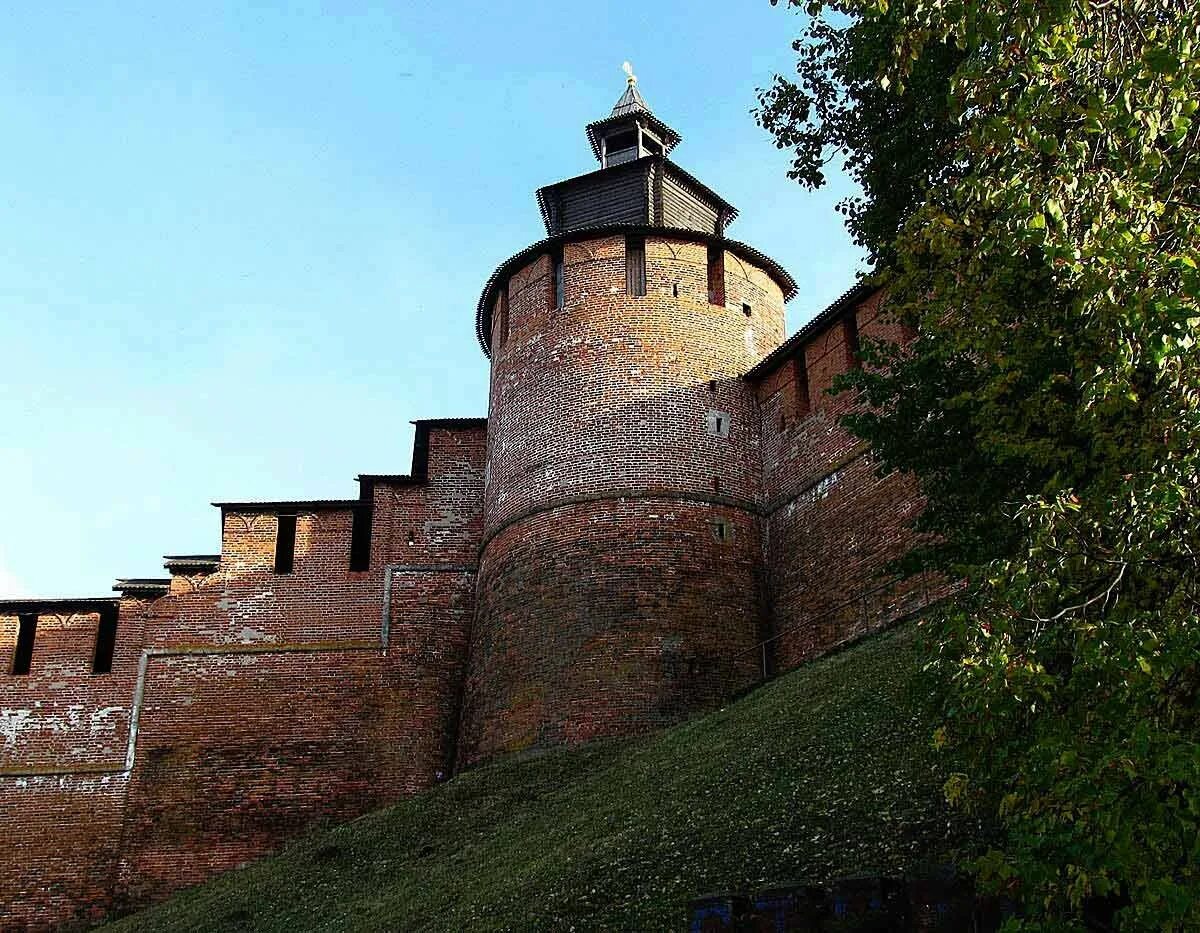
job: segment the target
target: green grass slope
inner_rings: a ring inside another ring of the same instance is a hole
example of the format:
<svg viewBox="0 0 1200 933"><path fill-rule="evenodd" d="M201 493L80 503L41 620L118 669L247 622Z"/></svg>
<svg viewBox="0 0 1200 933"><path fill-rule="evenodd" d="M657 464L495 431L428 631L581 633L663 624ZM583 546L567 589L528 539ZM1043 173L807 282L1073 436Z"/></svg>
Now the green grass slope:
<svg viewBox="0 0 1200 933"><path fill-rule="evenodd" d="M130 931L211 930L676 930L684 928L686 901L700 894L872 871L891 874L946 859L968 835L943 804L929 744L930 726L921 719L913 694L917 632L907 627L808 665L703 718L646 738L603 743L473 770L425 794L298 842L281 854L221 877L105 929Z"/></svg>

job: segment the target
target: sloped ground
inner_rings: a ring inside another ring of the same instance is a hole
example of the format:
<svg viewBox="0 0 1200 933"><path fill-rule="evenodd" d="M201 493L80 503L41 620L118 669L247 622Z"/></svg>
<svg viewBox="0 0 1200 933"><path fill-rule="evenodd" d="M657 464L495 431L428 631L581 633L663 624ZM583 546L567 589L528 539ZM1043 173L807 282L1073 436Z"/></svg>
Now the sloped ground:
<svg viewBox="0 0 1200 933"><path fill-rule="evenodd" d="M263 860L108 927L112 931L214 930L684 930L686 901L700 894L867 872L896 873L952 858L955 847L970 840L970 829L946 810L914 687L918 631L910 626L810 664L702 719L653 736L479 768L425 794L299 842L277 857Z"/></svg>

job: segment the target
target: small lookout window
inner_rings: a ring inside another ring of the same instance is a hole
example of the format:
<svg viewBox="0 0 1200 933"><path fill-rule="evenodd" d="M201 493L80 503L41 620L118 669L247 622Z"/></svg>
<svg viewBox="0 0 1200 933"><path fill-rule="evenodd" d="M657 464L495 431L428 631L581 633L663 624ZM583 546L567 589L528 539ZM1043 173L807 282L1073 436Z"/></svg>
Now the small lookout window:
<svg viewBox="0 0 1200 933"><path fill-rule="evenodd" d="M496 304L497 313L496 334L496 340L499 348L503 347L507 340L509 331L509 307L508 282L501 287Z"/></svg>
<svg viewBox="0 0 1200 933"><path fill-rule="evenodd" d="M843 321L843 333L846 357L846 363L847 369L855 369L860 367L859 354L859 335L856 311L851 311Z"/></svg>
<svg viewBox="0 0 1200 933"><path fill-rule="evenodd" d="M562 309L565 305L565 289L563 252L559 250L552 254L553 294L554 309Z"/></svg>
<svg viewBox="0 0 1200 933"><path fill-rule="evenodd" d="M106 674L111 673L115 649L118 619L118 611L116 605L102 608L100 615L95 646L93 669L93 674Z"/></svg>
<svg viewBox="0 0 1200 933"><path fill-rule="evenodd" d="M793 361L793 372L795 399L796 400L795 413L797 418L803 418L809 414L811 410L808 373L806 363L805 350L802 346Z"/></svg>
<svg viewBox="0 0 1200 933"><path fill-rule="evenodd" d="M29 675L31 668L31 663L38 617L34 614L19 615L19 624L18 635L12 669L13 675Z"/></svg>
<svg viewBox="0 0 1200 933"><path fill-rule="evenodd" d="M634 297L641 297L646 295L646 270L645 239L640 237L626 237L626 290L628 295Z"/></svg>
<svg viewBox="0 0 1200 933"><path fill-rule="evenodd" d="M352 516L350 551L350 571L355 572L368 571L370 564L370 556L372 529L373 508L371 504L357 506L353 511Z"/></svg>
<svg viewBox="0 0 1200 933"><path fill-rule="evenodd" d="M730 424L731 420L729 414L725 412L716 410L710 410L706 416L706 425L708 433L712 436L720 438L728 438L730 434Z"/></svg>
<svg viewBox="0 0 1200 933"><path fill-rule="evenodd" d="M293 514L279 514L278 523L274 570L276 574L289 574L293 571L295 547L297 515Z"/></svg>
<svg viewBox="0 0 1200 933"><path fill-rule="evenodd" d="M711 304L720 305L725 305L724 272L724 253L722 248L709 244L707 253L708 300Z"/></svg>

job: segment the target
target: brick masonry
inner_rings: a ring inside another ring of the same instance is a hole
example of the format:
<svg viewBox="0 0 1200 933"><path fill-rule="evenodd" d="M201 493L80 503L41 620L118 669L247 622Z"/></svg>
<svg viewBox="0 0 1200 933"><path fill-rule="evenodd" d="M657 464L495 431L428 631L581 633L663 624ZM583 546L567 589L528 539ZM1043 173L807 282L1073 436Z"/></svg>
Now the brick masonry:
<svg viewBox="0 0 1200 933"><path fill-rule="evenodd" d="M854 337L903 338L868 292L834 306L799 336L784 344L784 291L768 269L717 237L684 232L645 234L646 295L627 295L624 233L573 234L562 246L564 303L555 307L552 250L508 269L492 310L490 418L418 422L412 471L406 475L360 477L357 499L301 503L223 503L220 557L173 569L165 594L126 588L121 598L112 673L91 673L104 600L0 603L0 931L71 928L145 903L271 851L314 823L352 818L499 755L662 727L718 703L761 679L763 667L784 669L912 611L926 596L918 583L880 587L884 566L910 544L907 522L921 506L911 479L877 475L869 454L837 424L852 399L828 393L835 374L854 364ZM29 674L11 674L20 616L39 618ZM293 570L275 573L279 515L296 516ZM721 248L725 294L709 301L708 250ZM354 524L369 521L369 562L351 570Z"/></svg>

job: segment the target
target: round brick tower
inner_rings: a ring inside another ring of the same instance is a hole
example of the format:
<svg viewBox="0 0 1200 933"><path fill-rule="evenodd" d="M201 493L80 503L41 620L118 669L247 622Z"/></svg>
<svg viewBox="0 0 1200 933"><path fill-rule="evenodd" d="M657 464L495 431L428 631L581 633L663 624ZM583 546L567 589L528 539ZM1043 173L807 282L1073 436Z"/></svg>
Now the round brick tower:
<svg viewBox="0 0 1200 933"><path fill-rule="evenodd" d="M541 189L537 195L550 236L504 262L483 289L477 321L480 343L492 359L483 542L459 753L461 765L528 748L627 734L667 724L719 701L754 680L758 659L743 652L760 640L762 544L759 523L759 432L752 393L740 377L784 338L784 304L795 284L771 259L723 235L737 211L666 157L681 137L650 113L632 78L610 116L587 127L600 170Z"/></svg>

